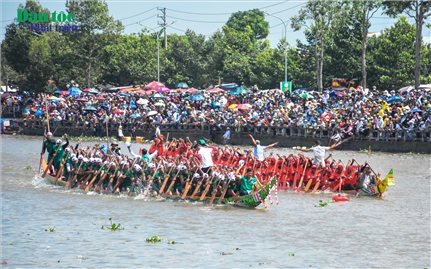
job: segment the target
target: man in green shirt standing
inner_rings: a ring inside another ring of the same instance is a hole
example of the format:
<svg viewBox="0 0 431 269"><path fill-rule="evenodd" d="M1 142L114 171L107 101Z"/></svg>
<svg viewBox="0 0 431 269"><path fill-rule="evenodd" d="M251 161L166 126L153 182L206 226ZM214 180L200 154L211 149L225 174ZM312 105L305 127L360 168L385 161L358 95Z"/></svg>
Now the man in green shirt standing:
<svg viewBox="0 0 431 269"><path fill-rule="evenodd" d="M241 182L240 191L241 195L249 195L253 188L253 184L258 180L254 177L253 176L253 170L250 168L248 168L245 176L242 176L240 180Z"/></svg>

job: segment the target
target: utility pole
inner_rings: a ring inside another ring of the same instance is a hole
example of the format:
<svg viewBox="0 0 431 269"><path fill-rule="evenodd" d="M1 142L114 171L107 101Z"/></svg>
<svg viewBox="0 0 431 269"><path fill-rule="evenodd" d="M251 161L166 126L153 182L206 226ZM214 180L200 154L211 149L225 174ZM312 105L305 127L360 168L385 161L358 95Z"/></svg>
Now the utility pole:
<svg viewBox="0 0 431 269"><path fill-rule="evenodd" d="M158 8L159 11L161 11L162 15L158 15L158 18L162 18L163 22L164 23L159 24L162 28L163 26L164 37L164 41L165 51L167 48L167 34L166 29L167 25L166 12L166 8Z"/></svg>

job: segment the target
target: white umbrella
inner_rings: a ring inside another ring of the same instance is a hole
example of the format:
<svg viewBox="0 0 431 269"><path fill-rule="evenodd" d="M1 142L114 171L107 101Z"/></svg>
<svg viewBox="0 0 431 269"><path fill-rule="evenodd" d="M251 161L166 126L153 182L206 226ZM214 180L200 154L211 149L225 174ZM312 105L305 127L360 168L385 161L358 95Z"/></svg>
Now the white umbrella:
<svg viewBox="0 0 431 269"><path fill-rule="evenodd" d="M147 116L153 116L159 113L156 111L149 111L147 114Z"/></svg>
<svg viewBox="0 0 431 269"><path fill-rule="evenodd" d="M408 86L404 87L400 89L399 88L399 93L401 94L405 92L407 92L407 93L414 89L414 87L412 86Z"/></svg>
<svg viewBox="0 0 431 269"><path fill-rule="evenodd" d="M144 99L140 98L136 103L140 105L147 105L149 101L146 99Z"/></svg>
<svg viewBox="0 0 431 269"><path fill-rule="evenodd" d="M157 106L164 106L166 105L162 102L158 102L153 105Z"/></svg>

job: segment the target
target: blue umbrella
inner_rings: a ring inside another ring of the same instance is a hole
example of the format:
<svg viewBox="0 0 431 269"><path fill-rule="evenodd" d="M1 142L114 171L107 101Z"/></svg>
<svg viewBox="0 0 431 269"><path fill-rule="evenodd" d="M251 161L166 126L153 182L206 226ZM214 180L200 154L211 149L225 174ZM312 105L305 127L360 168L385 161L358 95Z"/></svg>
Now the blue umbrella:
<svg viewBox="0 0 431 269"><path fill-rule="evenodd" d="M194 95L190 97L190 100L195 101L200 101L204 100L204 97L201 95Z"/></svg>
<svg viewBox="0 0 431 269"><path fill-rule="evenodd" d="M93 111L93 112L98 110L93 106L88 106L83 110L89 111Z"/></svg>
<svg viewBox="0 0 431 269"><path fill-rule="evenodd" d="M412 113L417 113L415 112L422 113L424 112L418 108L413 108L415 109L411 110Z"/></svg>
<svg viewBox="0 0 431 269"><path fill-rule="evenodd" d="M43 115L43 111L40 109L39 109L35 112L35 116L39 117Z"/></svg>
<svg viewBox="0 0 431 269"><path fill-rule="evenodd" d="M394 96L392 97L391 97L388 99L387 100L388 103L398 102L402 101L402 98L399 96Z"/></svg>
<svg viewBox="0 0 431 269"><path fill-rule="evenodd" d="M132 114L130 117L134 119L139 118L137 117L141 117L142 116L138 113L134 113L136 114Z"/></svg>
<svg viewBox="0 0 431 269"><path fill-rule="evenodd" d="M69 95L72 96L78 96L80 95L82 91L78 88L74 87L70 87L72 88L69 88Z"/></svg>
<svg viewBox="0 0 431 269"><path fill-rule="evenodd" d="M126 96L126 97L130 95L126 93L119 93L120 96Z"/></svg>
<svg viewBox="0 0 431 269"><path fill-rule="evenodd" d="M60 94L61 92L61 90L59 89L57 89L53 92L56 94Z"/></svg>

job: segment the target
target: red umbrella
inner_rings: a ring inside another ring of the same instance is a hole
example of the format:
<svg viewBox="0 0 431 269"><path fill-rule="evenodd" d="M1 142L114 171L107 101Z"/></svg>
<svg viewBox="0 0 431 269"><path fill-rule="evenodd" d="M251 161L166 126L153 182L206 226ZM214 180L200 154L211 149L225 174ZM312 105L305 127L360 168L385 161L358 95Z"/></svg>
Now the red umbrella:
<svg viewBox="0 0 431 269"><path fill-rule="evenodd" d="M77 101L86 102L89 100L85 98L79 98L77 99L75 100Z"/></svg>
<svg viewBox="0 0 431 269"><path fill-rule="evenodd" d="M219 88L213 88L209 89L204 90L208 93L217 93L224 92L224 90Z"/></svg>
<svg viewBox="0 0 431 269"><path fill-rule="evenodd" d="M193 88L189 88L185 91L188 93L193 93L198 92L198 89L191 87Z"/></svg>
<svg viewBox="0 0 431 269"><path fill-rule="evenodd" d="M104 100L106 99L102 96L97 96L96 99L99 100Z"/></svg>
<svg viewBox="0 0 431 269"><path fill-rule="evenodd" d="M240 104L236 107L240 110L249 110L251 109L251 105L249 104Z"/></svg>
<svg viewBox="0 0 431 269"><path fill-rule="evenodd" d="M146 89L152 89L156 90L160 88L165 88L165 85L162 83L155 81L154 81L150 83L145 86Z"/></svg>
<svg viewBox="0 0 431 269"><path fill-rule="evenodd" d="M156 91L156 89L152 89L145 91L145 94L150 95L150 94L154 94Z"/></svg>
<svg viewBox="0 0 431 269"><path fill-rule="evenodd" d="M116 115L121 115L122 113L122 111L117 108L114 112Z"/></svg>

